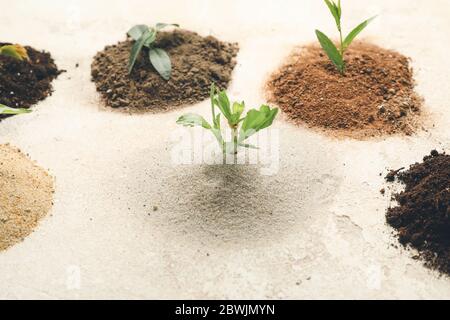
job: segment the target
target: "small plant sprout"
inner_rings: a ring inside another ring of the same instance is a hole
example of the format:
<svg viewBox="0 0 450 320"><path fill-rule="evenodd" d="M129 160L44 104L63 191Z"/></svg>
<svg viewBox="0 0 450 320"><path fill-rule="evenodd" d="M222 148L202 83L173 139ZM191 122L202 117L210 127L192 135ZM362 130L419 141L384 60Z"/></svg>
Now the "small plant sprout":
<svg viewBox="0 0 450 320"><path fill-rule="evenodd" d="M27 55L27 51L23 46L16 44L14 45L8 45L0 46L0 55L9 56L19 60L29 60L28 53Z"/></svg>
<svg viewBox="0 0 450 320"><path fill-rule="evenodd" d="M238 102L231 103L225 91L219 91L213 83L211 86L210 95L212 119L212 124L208 123L202 116L191 113L186 114L182 116L177 120L177 124L191 127L200 126L212 132L219 144L222 150L224 159L227 153L235 155L235 161L239 147L250 148L258 148L246 143L246 139L264 128L271 126L278 112L277 108L272 109L266 105L262 105L259 110L253 109L249 110L245 117L242 116L245 108L245 102L238 103ZM231 131L231 143L224 140L221 124L221 115L225 118ZM219 113L216 114L216 108L218 108Z"/></svg>
<svg viewBox="0 0 450 320"><path fill-rule="evenodd" d="M329 58L337 68L339 72L343 75L345 72L345 63L344 56L346 51L352 42L361 31L365 29L368 24L377 17L375 16L365 21L360 24L349 33L344 40L341 25L341 19L342 13L341 6L341 2L342 1L338 0L337 5L334 1L328 0L324 0L335 20L337 28L339 32L340 36L340 48L338 49L332 41L325 34L318 30L315 31L318 39L323 49L326 53Z"/></svg>
<svg viewBox="0 0 450 320"><path fill-rule="evenodd" d="M6 106L2 104L0 104L0 115L13 115L26 113L30 113L31 111L32 110L21 108L11 108Z"/></svg>
<svg viewBox="0 0 450 320"><path fill-rule="evenodd" d="M171 76L171 61L169 56L165 50L155 47L154 44L158 32L162 29L168 26L180 27L178 24L173 24L157 23L153 28L146 25L136 25L128 31L128 34L135 42L132 47L128 67L129 75L131 73L138 57L143 48L146 47L149 49L149 56L150 62L163 79L169 80Z"/></svg>

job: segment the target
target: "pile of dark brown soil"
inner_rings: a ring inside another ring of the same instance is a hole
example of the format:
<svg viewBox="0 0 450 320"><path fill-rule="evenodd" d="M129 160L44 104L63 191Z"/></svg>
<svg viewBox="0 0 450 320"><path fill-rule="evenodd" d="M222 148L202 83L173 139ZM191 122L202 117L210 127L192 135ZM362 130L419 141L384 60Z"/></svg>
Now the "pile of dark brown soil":
<svg viewBox="0 0 450 320"><path fill-rule="evenodd" d="M409 245L419 250L419 256L425 260L427 266L437 269L444 273L450 275L450 155L440 154L436 151L432 151L431 155L425 157L423 163L417 163L413 165L406 171L394 174L399 181L405 184L405 190L394 197L400 205L387 209L387 222L398 231L399 241L405 246ZM387 175L389 179L393 175Z"/></svg>
<svg viewBox="0 0 450 320"><path fill-rule="evenodd" d="M51 82L63 71L59 71L49 52L40 52L28 46L26 48L30 61L21 61L11 57L0 55L0 103L10 107L28 108L50 95L52 91ZM0 43L0 46L7 45L10 43Z"/></svg>
<svg viewBox="0 0 450 320"><path fill-rule="evenodd" d="M182 105L195 103L203 100L209 96L210 86L212 82L221 88L226 88L231 78L231 74L236 64L235 60L238 50L238 44L224 43L211 36L203 37L195 33L184 30L177 29L171 32L159 32L154 46L165 49L171 58L172 66L172 75L170 80L166 81L158 74L149 61L147 48L143 49L131 74L128 74L127 66L132 45L132 40L124 41L112 46L108 46L95 56L92 66L92 77L107 106L132 110L148 111L153 110L160 111Z"/></svg>
<svg viewBox="0 0 450 320"><path fill-rule="evenodd" d="M360 42L355 42L346 53L347 70L344 76L340 75L336 68L330 61L319 46L315 45L306 46L292 54L287 63L272 75L267 85L269 95L268 100L272 103L277 104L296 124L305 124L310 127L325 129L329 132L357 138L376 136L387 134L404 133L409 135L416 129L417 117L420 113L421 101L414 92L413 74L407 58L397 52L386 50L374 45Z"/></svg>

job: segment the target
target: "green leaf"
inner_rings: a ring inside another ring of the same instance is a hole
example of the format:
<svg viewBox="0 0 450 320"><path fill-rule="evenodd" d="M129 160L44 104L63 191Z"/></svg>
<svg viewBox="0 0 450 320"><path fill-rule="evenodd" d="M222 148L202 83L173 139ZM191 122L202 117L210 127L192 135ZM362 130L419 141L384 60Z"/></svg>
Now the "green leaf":
<svg viewBox="0 0 450 320"><path fill-rule="evenodd" d="M341 16L340 11L341 13L340 7L339 9L340 3L339 6L337 5L333 2L329 0L325 0L325 2L334 18L337 26L340 31L341 25L341 21L340 23Z"/></svg>
<svg viewBox="0 0 450 320"><path fill-rule="evenodd" d="M337 7L339 18L343 17L342 16L341 0L338 0L338 4Z"/></svg>
<svg viewBox="0 0 450 320"><path fill-rule="evenodd" d="M154 29L150 29L149 34L147 37L146 41L144 42L144 46L148 48L150 48L152 43L156 40L156 37L157 33Z"/></svg>
<svg viewBox="0 0 450 320"><path fill-rule="evenodd" d="M0 54L3 55L12 57L19 60L28 59L28 57L27 52L25 48L19 45L6 45L1 47L0 48Z"/></svg>
<svg viewBox="0 0 450 320"><path fill-rule="evenodd" d="M236 126L240 121L241 114L242 114L245 108L245 104L244 102L240 103L235 102L233 103L231 119L230 123L232 126Z"/></svg>
<svg viewBox="0 0 450 320"><path fill-rule="evenodd" d="M217 128L218 126L217 122L217 118L215 115L215 101L214 103L215 98L216 90L214 82L212 82L210 88L210 98L211 110L213 121L214 127ZM219 124L220 126L220 123Z"/></svg>
<svg viewBox="0 0 450 320"><path fill-rule="evenodd" d="M217 97L218 98L214 99L215 103L218 107L222 113L228 121L232 121L232 115L230 107L230 102L227 95L225 91L222 91L217 94Z"/></svg>
<svg viewBox="0 0 450 320"><path fill-rule="evenodd" d="M214 128L219 129L220 129L220 116L222 115L218 114L217 114L214 120Z"/></svg>
<svg viewBox="0 0 450 320"><path fill-rule="evenodd" d="M128 73L131 74L132 70L139 55L145 43L150 35L150 31L147 31L135 42L131 50L131 51L128 68Z"/></svg>
<svg viewBox="0 0 450 320"><path fill-rule="evenodd" d="M216 94L216 87L214 83L215 82L212 82L210 88L210 95L211 103L213 103L213 100Z"/></svg>
<svg viewBox="0 0 450 320"><path fill-rule="evenodd" d="M360 24L355 28L351 31L345 39L343 43L344 50L345 49L347 49L352 42L360 32L364 30L370 22L376 18L378 16L375 16L365 21Z"/></svg>
<svg viewBox="0 0 450 320"><path fill-rule="evenodd" d="M270 126L273 122L278 112L278 108L270 109L270 106L262 105L260 110L252 109L248 112L245 118L240 131L239 138L240 143L257 132L261 130Z"/></svg>
<svg viewBox="0 0 450 320"><path fill-rule="evenodd" d="M186 126L189 127L200 126L211 131L215 137L221 147L222 147L223 142L223 138L220 129L220 120L218 119L220 115L217 116L217 121L219 121L219 126L218 128L214 127L210 127L212 126L201 116L196 114L190 113L180 116L176 123L180 125Z"/></svg>
<svg viewBox="0 0 450 320"><path fill-rule="evenodd" d="M135 26L129 30L127 34L133 39L136 41L138 41L142 36L145 32L149 31L149 27L146 25L137 25Z"/></svg>
<svg viewBox="0 0 450 320"><path fill-rule="evenodd" d="M223 147L223 142L224 142L221 131L219 128L211 128L211 131L214 135L220 146Z"/></svg>
<svg viewBox="0 0 450 320"><path fill-rule="evenodd" d="M31 111L32 110L21 108L11 108L4 105L0 104L0 114L7 115L12 115L19 114L30 113Z"/></svg>
<svg viewBox="0 0 450 320"><path fill-rule="evenodd" d="M273 121L275 118L278 112L278 108L270 109L270 107L266 105L262 105L264 106L261 106L260 111L264 113L266 118L265 119L261 125L259 126L258 130L261 130L272 125Z"/></svg>
<svg viewBox="0 0 450 320"><path fill-rule="evenodd" d="M170 26L179 27L179 24L173 24L161 23L157 23L155 27L157 31L158 31L166 27Z"/></svg>
<svg viewBox="0 0 450 320"><path fill-rule="evenodd" d="M200 126L206 129L211 129L211 125L201 116L196 114L190 113L183 115L175 122L178 124L185 126L193 127L196 126Z"/></svg>
<svg viewBox="0 0 450 320"><path fill-rule="evenodd" d="M316 30L316 34L319 41L323 49L332 62L333 62L338 69L340 73L343 73L345 66L343 58L334 44L325 34L318 30Z"/></svg>
<svg viewBox="0 0 450 320"><path fill-rule="evenodd" d="M171 65L171 61L169 55L163 49L157 48L150 48L149 55L150 60L153 66L156 70L166 81L170 79L171 75L172 66Z"/></svg>
<svg viewBox="0 0 450 320"><path fill-rule="evenodd" d="M239 115L238 118L239 118L242 113L243 112L245 108L245 104L244 102L240 103L235 102L233 105L233 114Z"/></svg>

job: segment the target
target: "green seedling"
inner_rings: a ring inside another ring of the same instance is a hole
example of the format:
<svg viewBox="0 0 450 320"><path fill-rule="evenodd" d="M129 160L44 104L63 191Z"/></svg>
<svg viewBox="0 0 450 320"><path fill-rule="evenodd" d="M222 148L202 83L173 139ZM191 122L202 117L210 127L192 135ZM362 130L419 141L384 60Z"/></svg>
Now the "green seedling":
<svg viewBox="0 0 450 320"><path fill-rule="evenodd" d="M129 75L131 73L138 57L143 48L146 47L149 49L149 58L152 65L165 81L170 80L172 70L170 57L165 50L155 47L154 44L158 32L162 29L168 26L180 27L178 24L173 24L157 23L153 28L146 25L136 25L128 31L128 34L135 42L132 47L128 67Z"/></svg>
<svg viewBox="0 0 450 320"><path fill-rule="evenodd" d="M5 45L0 47L0 55L3 55L12 57L19 60L29 60L28 53L27 55L27 51L23 46L16 44L14 45Z"/></svg>
<svg viewBox="0 0 450 320"><path fill-rule="evenodd" d="M339 72L343 75L346 67L344 57L346 51L352 42L361 31L364 30L371 21L377 17L375 16L361 23L348 34L344 40L341 25L341 18L342 14L341 5L341 1L339 0L337 4L333 1L325 0L325 2L335 20L337 28L339 32L340 36L340 45L339 50L335 45L325 34L318 30L315 31L318 39L323 49L326 53L329 58L337 68Z"/></svg>
<svg viewBox="0 0 450 320"><path fill-rule="evenodd" d="M6 106L2 104L0 104L0 115L14 115L19 114L30 113L31 111L32 110L21 108L11 108Z"/></svg>
<svg viewBox="0 0 450 320"><path fill-rule="evenodd" d="M245 102L238 103L238 102L231 103L225 91L219 91L213 83L211 86L210 95L212 119L212 125L201 116L197 114L190 113L183 115L177 120L177 124L190 127L199 126L211 131L221 147L224 157L227 153L237 155L239 147L248 148L258 148L246 143L246 139L264 128L271 126L278 112L277 108L272 109L266 105L262 105L259 110L253 108L247 112L246 117L242 116L245 108ZM224 140L221 124L221 115L225 118L231 131L231 143ZM216 108L218 108L219 113L216 114Z"/></svg>

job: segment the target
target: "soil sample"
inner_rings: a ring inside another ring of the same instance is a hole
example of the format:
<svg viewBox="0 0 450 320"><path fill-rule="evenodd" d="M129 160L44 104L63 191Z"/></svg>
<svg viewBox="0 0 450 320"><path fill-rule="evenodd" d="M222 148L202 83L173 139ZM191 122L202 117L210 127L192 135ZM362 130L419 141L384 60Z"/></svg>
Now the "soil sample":
<svg viewBox="0 0 450 320"><path fill-rule="evenodd" d="M398 231L399 241L405 246L411 246L419 251L419 256L425 260L425 265L450 275L450 155L440 154L436 151L432 151L431 155L424 158L422 163L417 163L413 165L406 171L395 173L395 177L401 182L405 184L405 190L393 197L398 201L398 206L389 208L387 212L387 222ZM387 178L391 179L392 173Z"/></svg>
<svg viewBox="0 0 450 320"><path fill-rule="evenodd" d="M127 68L133 41L129 39L112 46L108 46L96 55L92 64L92 78L106 105L115 108L122 108L129 111L160 111L169 110L175 107L202 101L209 97L210 85L214 82L219 88L226 89L231 79L231 75L236 63L235 58L238 51L238 44L222 42L211 36L203 37L193 32L177 29L171 32L159 32L154 46L164 49L169 55L172 65L172 74L169 81L164 80L156 71L149 61L148 48L144 47L130 75Z"/></svg>
<svg viewBox="0 0 450 320"><path fill-rule="evenodd" d="M37 225L38 221L46 215L52 206L53 192L53 180L46 171L39 167L30 160L19 150L7 145L0 145L0 247L0 251L4 250L21 241L32 232Z"/></svg>
<svg viewBox="0 0 450 320"><path fill-rule="evenodd" d="M294 123L325 130L329 133L357 138L361 138L399 133L412 134L416 129L422 101L414 92L413 72L409 65L409 59L394 51L386 50L374 45L356 41L348 50L345 57L347 67L344 75L340 74L321 48L317 45L310 45L297 50L289 57L288 62L272 75L267 85L268 97L269 101L279 106Z"/></svg>
<svg viewBox="0 0 450 320"><path fill-rule="evenodd" d="M51 83L62 71L58 70L49 52L38 51L28 46L26 48L30 60L20 60L4 55L0 55L0 103L9 107L20 108L28 108L40 101L44 99L52 93L52 88ZM0 46L9 45L9 43L0 43ZM1 118L6 116L0 116Z"/></svg>

